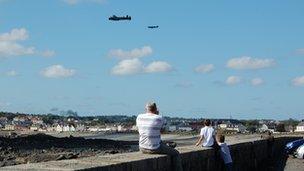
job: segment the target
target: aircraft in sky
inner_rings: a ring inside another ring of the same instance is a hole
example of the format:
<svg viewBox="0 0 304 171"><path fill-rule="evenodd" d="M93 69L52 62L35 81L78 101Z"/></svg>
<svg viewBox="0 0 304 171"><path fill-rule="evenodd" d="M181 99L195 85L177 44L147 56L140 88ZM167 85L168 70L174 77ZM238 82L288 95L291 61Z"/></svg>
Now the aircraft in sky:
<svg viewBox="0 0 304 171"><path fill-rule="evenodd" d="M157 25L151 25L153 26L148 26L148 28L153 29L160 27Z"/></svg>
<svg viewBox="0 0 304 171"><path fill-rule="evenodd" d="M126 16L119 17L115 15L114 15L110 17L109 16L109 20L117 21L122 20L131 20L131 16L126 15Z"/></svg>

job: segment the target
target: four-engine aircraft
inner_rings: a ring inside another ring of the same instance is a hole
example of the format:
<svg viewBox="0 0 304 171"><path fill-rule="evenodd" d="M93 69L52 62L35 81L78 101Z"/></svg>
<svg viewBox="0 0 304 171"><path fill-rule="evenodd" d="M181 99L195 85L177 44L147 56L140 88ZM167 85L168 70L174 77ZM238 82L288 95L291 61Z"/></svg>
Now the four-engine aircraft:
<svg viewBox="0 0 304 171"><path fill-rule="evenodd" d="M158 25L154 25L152 26L148 26L148 28L153 29L160 27Z"/></svg>
<svg viewBox="0 0 304 171"><path fill-rule="evenodd" d="M110 17L109 16L109 20L117 21L122 20L131 20L131 16L126 15L126 16L119 17L115 15L114 15Z"/></svg>

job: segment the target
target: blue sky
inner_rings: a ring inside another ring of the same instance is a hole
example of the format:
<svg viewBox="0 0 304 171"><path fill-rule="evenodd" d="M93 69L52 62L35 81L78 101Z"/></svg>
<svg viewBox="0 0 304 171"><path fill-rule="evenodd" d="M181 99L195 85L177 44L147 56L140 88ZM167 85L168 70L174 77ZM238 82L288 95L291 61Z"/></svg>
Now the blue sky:
<svg viewBox="0 0 304 171"><path fill-rule="evenodd" d="M39 113L72 109L83 115L121 114L132 115L143 112L146 101L156 101L162 114L168 116L190 117L235 118L304 119L304 68L304 2L300 0L290 1L207 1L155 1L81 0L56 0L42 1L0 0L0 111ZM108 17L114 14L119 16L126 15L132 16L132 21L109 21ZM159 29L148 29L147 25L159 25Z"/></svg>

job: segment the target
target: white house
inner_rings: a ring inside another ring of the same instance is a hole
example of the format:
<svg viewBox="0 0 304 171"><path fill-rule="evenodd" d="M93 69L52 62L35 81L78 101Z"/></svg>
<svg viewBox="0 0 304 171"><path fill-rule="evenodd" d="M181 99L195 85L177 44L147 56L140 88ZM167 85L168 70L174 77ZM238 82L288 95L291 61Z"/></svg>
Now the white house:
<svg viewBox="0 0 304 171"><path fill-rule="evenodd" d="M177 130L177 125L172 125L168 127L168 131L172 132Z"/></svg>
<svg viewBox="0 0 304 171"><path fill-rule="evenodd" d="M68 125L64 125L66 126L63 126L63 132L69 132L69 128L70 129Z"/></svg>
<svg viewBox="0 0 304 171"><path fill-rule="evenodd" d="M184 131L192 131L192 130L191 126L181 126L177 129L179 130Z"/></svg>
<svg viewBox="0 0 304 171"><path fill-rule="evenodd" d="M131 129L131 131L137 131L138 129L136 125L133 125Z"/></svg>
<svg viewBox="0 0 304 171"><path fill-rule="evenodd" d="M33 117L29 120L31 120L32 124L38 125L42 125L43 124L43 120L39 117Z"/></svg>
<svg viewBox="0 0 304 171"><path fill-rule="evenodd" d="M182 123L178 125L178 130L183 131L192 131L193 130L191 126L188 124Z"/></svg>
<svg viewBox="0 0 304 171"><path fill-rule="evenodd" d="M118 125L117 128L118 133L119 132L123 132L128 130L126 126L124 125Z"/></svg>
<svg viewBox="0 0 304 171"><path fill-rule="evenodd" d="M296 132L304 132L304 122L300 122L296 127L295 133Z"/></svg>
<svg viewBox="0 0 304 171"><path fill-rule="evenodd" d="M15 129L15 125L10 124L6 124L4 130L10 131L14 131Z"/></svg>
<svg viewBox="0 0 304 171"><path fill-rule="evenodd" d="M234 130L236 130L238 132L244 133L246 131L246 127L242 124L239 124L235 126Z"/></svg>
<svg viewBox="0 0 304 171"><path fill-rule="evenodd" d="M107 124L106 129L112 132L117 132L118 131L118 127L115 125L108 125Z"/></svg>
<svg viewBox="0 0 304 171"><path fill-rule="evenodd" d="M262 125L259 129L260 132L264 132L268 130L268 128L266 124L262 124Z"/></svg>
<svg viewBox="0 0 304 171"><path fill-rule="evenodd" d="M68 131L75 132L76 130L76 128L72 125L68 126L70 127L70 130Z"/></svg>
<svg viewBox="0 0 304 171"><path fill-rule="evenodd" d="M63 126L59 125L57 125L56 130L58 132L63 132Z"/></svg>
<svg viewBox="0 0 304 171"><path fill-rule="evenodd" d="M17 116L13 118L13 121L16 122L23 122L28 121L28 118L25 116Z"/></svg>
<svg viewBox="0 0 304 171"><path fill-rule="evenodd" d="M98 132L99 131L99 127L90 127L89 126L88 131L94 132Z"/></svg>
<svg viewBox="0 0 304 171"><path fill-rule="evenodd" d="M220 123L222 124L218 124L218 127L222 129L226 129L228 126L228 124L226 123Z"/></svg>
<svg viewBox="0 0 304 171"><path fill-rule="evenodd" d="M88 128L88 131L95 132L106 132L111 131L111 129L104 126L98 127L100 126L92 126Z"/></svg>
<svg viewBox="0 0 304 171"><path fill-rule="evenodd" d="M99 131L106 132L110 132L112 130L110 128L106 127L101 127L97 130Z"/></svg>
<svg viewBox="0 0 304 171"><path fill-rule="evenodd" d="M63 128L63 132L75 132L76 130L74 126L72 125L65 125Z"/></svg>
<svg viewBox="0 0 304 171"><path fill-rule="evenodd" d="M76 127L76 131L81 132L85 131L85 126L82 124L78 124Z"/></svg>
<svg viewBox="0 0 304 171"><path fill-rule="evenodd" d="M39 127L40 126L35 125L31 125L33 126L30 126L30 130L33 131L38 131Z"/></svg>
<svg viewBox="0 0 304 171"><path fill-rule="evenodd" d="M56 129L57 127L49 125L48 125L46 129L49 133L50 132L56 131Z"/></svg>
<svg viewBox="0 0 304 171"><path fill-rule="evenodd" d="M47 132L48 131L46 127L42 127L37 130L40 132Z"/></svg>
<svg viewBox="0 0 304 171"><path fill-rule="evenodd" d="M218 125L219 128L231 131L241 132L245 132L246 131L246 127L243 125L239 123L240 124L233 124L229 122L227 123L223 123Z"/></svg>
<svg viewBox="0 0 304 171"><path fill-rule="evenodd" d="M275 124L270 123L268 124L262 124L262 125L259 129L260 132L271 131L271 132L275 132Z"/></svg>

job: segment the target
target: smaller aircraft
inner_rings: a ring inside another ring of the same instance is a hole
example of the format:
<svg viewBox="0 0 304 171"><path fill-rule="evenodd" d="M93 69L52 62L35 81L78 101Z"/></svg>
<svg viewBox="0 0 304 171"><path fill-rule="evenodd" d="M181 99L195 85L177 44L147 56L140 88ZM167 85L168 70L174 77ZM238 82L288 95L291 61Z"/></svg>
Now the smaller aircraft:
<svg viewBox="0 0 304 171"><path fill-rule="evenodd" d="M153 29L160 27L157 25L155 26L148 26L148 28Z"/></svg>
<svg viewBox="0 0 304 171"><path fill-rule="evenodd" d="M119 17L115 15L114 15L110 17L109 16L109 20L117 21L122 20L131 20L131 16L126 15L126 16Z"/></svg>

